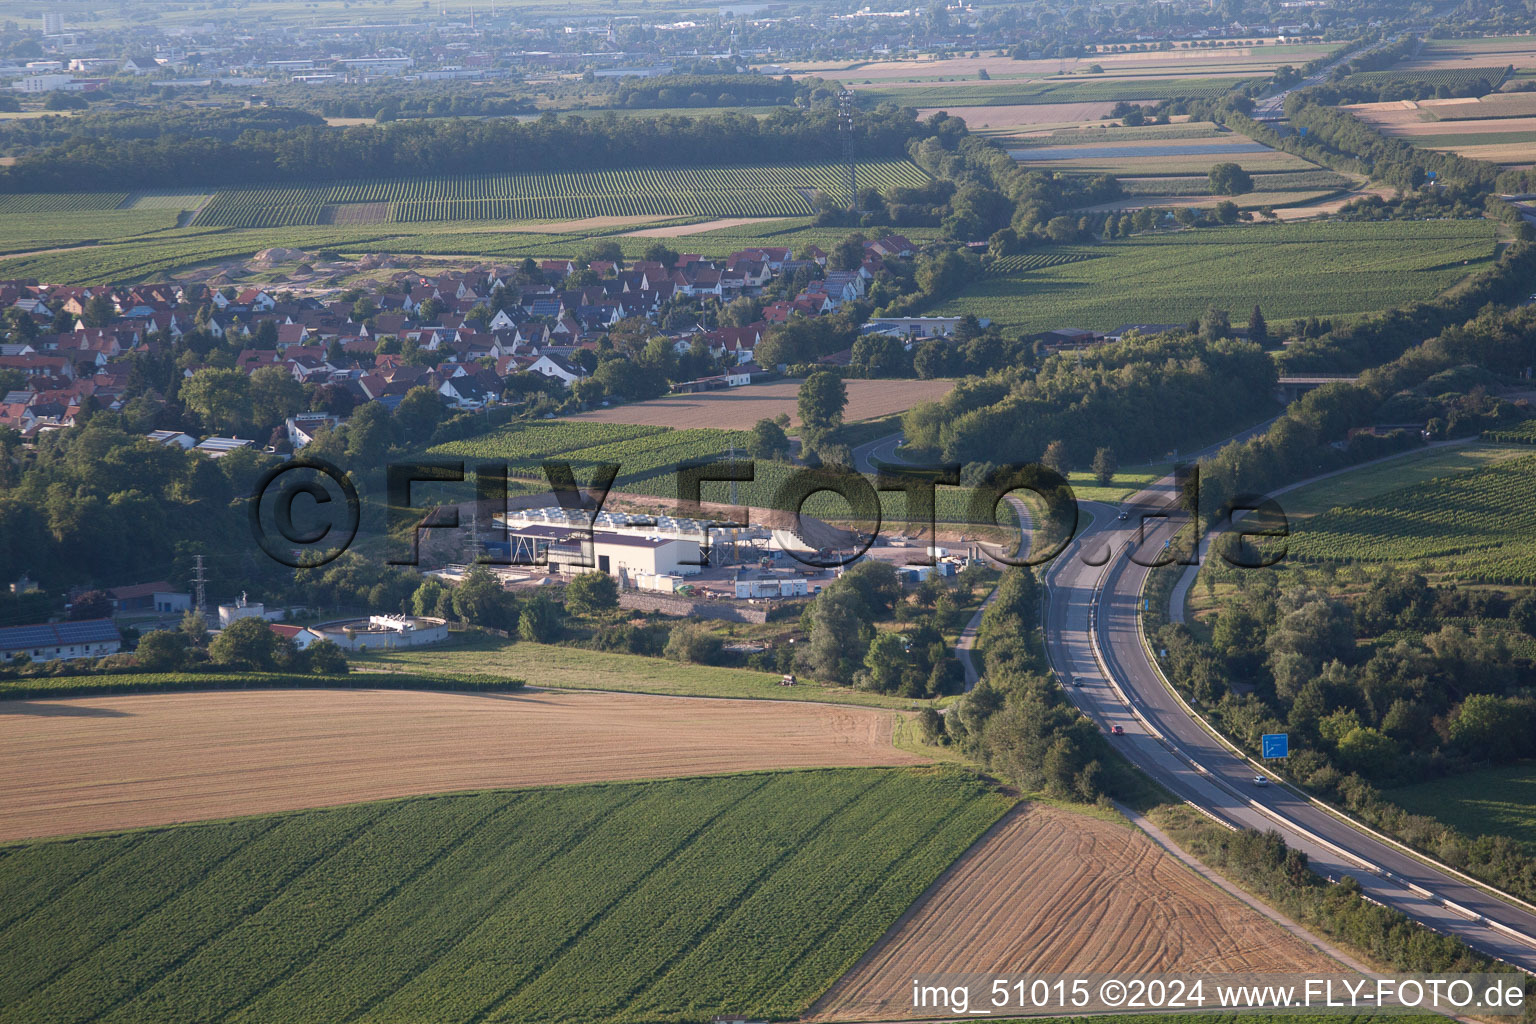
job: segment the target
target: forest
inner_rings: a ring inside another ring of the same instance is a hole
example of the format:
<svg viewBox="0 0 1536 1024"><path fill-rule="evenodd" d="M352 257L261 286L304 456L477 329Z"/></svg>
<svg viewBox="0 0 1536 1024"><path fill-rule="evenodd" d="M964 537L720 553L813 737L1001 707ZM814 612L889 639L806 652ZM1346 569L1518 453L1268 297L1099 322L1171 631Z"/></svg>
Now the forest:
<svg viewBox="0 0 1536 1024"><path fill-rule="evenodd" d="M633 166L658 167L821 160L842 150L836 111L804 111L786 107L759 118L727 112L709 117L542 116L535 121L440 119L337 128L307 124L283 130L248 129L233 139L186 130L178 123L149 138L76 138L20 157L14 165L0 169L0 192L64 191L193 185L203 187L247 183L296 184L359 178L396 178L440 174L592 169ZM902 158L908 140L930 134L930 122L918 122L911 111L884 106L857 119L856 147L863 158Z"/></svg>

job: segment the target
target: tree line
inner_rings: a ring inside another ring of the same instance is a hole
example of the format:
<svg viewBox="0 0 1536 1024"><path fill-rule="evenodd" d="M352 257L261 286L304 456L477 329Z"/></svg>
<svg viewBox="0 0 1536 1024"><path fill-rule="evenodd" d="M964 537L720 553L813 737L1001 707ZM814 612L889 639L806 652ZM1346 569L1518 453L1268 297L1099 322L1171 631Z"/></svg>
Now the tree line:
<svg viewBox="0 0 1536 1024"><path fill-rule="evenodd" d="M443 119L336 128L306 124L280 130L247 130L232 139L190 132L174 122L153 138L110 139L78 138L24 156L0 172L0 192L112 189L182 185L215 186L256 183L299 184L347 179L622 167L822 161L841 151L839 120L834 111L782 108L760 118L727 112L712 117L543 116L534 121ZM929 131L906 110L884 105L855 121L855 143L862 159L904 157L906 142Z"/></svg>
<svg viewBox="0 0 1536 1024"><path fill-rule="evenodd" d="M1012 366L981 377L964 380L941 401L915 404L902 418L908 446L947 461L993 463L1005 456L1021 463L1036 462L1054 440L1063 442L1070 466L1086 466L1100 447L1113 447L1130 458L1157 457L1172 448L1251 423L1257 411L1269 407L1276 376L1273 361L1254 342L1226 337L1218 316L1197 332L1127 337L1119 342L1051 355L1036 370Z"/></svg>

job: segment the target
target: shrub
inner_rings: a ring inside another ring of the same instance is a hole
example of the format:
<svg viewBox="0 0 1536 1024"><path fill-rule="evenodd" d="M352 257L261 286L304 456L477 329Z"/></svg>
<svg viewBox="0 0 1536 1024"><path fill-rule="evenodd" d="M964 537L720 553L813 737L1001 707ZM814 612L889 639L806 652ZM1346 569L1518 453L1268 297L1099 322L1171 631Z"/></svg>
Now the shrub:
<svg viewBox="0 0 1536 1024"><path fill-rule="evenodd" d="M686 622L674 627L664 649L664 656L675 661L707 665L716 663L720 658L723 646L721 639L699 623Z"/></svg>

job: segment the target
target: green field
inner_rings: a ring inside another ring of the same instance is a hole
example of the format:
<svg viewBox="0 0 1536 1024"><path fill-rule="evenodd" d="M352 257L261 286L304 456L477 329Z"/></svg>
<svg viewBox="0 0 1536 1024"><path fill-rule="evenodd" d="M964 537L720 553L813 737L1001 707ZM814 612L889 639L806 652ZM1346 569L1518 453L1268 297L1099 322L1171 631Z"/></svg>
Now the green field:
<svg viewBox="0 0 1536 1024"><path fill-rule="evenodd" d="M1399 136L1403 140L1421 148L1440 148L1458 150L1473 146L1490 145L1507 145L1536 143L1536 131L1519 131L1505 132L1491 131L1479 133Z"/></svg>
<svg viewBox="0 0 1536 1024"><path fill-rule="evenodd" d="M136 210L68 216L82 218L81 238L71 248L0 260L0 277L33 277L56 284L125 283L161 279L185 268L209 262L246 258L265 248L277 246L350 255L381 252L410 255L497 259L512 262L527 258L578 257L596 237L619 243L627 259L638 259L655 237L623 234L635 225L567 233L528 230L528 222L444 222L413 224L329 225L258 229L207 227L165 229L138 237L117 237L130 227L111 227L111 237L89 224L93 216L109 227L127 218L153 216L158 224L175 220L166 213ZM848 233L847 229L813 227L809 218L791 218L676 235L663 239L667 245L716 259L742 248L764 245L789 247L798 253L811 244L829 251ZM26 226L13 236L10 218L0 218L0 252L29 252L57 247L61 240L35 234L47 227ZM937 228L900 229L906 237L921 244L938 236ZM47 220L31 214L23 224L45 224ZM93 246L78 243L99 237L107 240Z"/></svg>
<svg viewBox="0 0 1536 1024"><path fill-rule="evenodd" d="M1530 761L1481 770L1385 791L1383 796L1413 813L1433 817L1467 834L1503 835L1536 846L1536 763Z"/></svg>
<svg viewBox="0 0 1536 1024"><path fill-rule="evenodd" d="M5 215L39 213L55 213L91 210L116 210L130 198L128 193L77 192L73 193L25 193L0 195L0 213Z"/></svg>
<svg viewBox="0 0 1536 1024"><path fill-rule="evenodd" d="M1104 331L1128 322L1177 323L1192 320L1212 304L1243 317L1258 303L1270 320L1306 316L1342 316L1387 308L1430 297L1493 261L1494 228L1478 220L1411 223L1319 223L1220 228L1141 236L1100 245L1068 247L1063 250L1094 257L1047 268L985 278L934 310L937 315L975 314L1017 331L1041 331L1070 326Z"/></svg>
<svg viewBox="0 0 1536 1024"><path fill-rule="evenodd" d="M1508 65L1494 66L1414 70L1388 70L1361 72L1348 76L1344 81L1344 85L1384 85L1390 83L1401 83L1458 89L1479 80L1487 81L1494 92L1503 82L1510 70Z"/></svg>
<svg viewBox="0 0 1536 1024"><path fill-rule="evenodd" d="M1008 808L1010 800L957 769L812 771L419 798L68 841L22 844L0 851L0 959L0 1021L336 1023L343 1020L581 1022L698 1020L729 1011L767 1018L795 1017L870 946L932 880Z"/></svg>
<svg viewBox="0 0 1536 1024"><path fill-rule="evenodd" d="M1335 191L1354 185L1353 179L1329 170L1314 169L1290 172L1257 172L1252 174L1255 193L1287 193L1312 190ZM1119 178L1123 190L1130 196L1211 196L1209 174L1202 175L1176 176L1132 176Z"/></svg>
<svg viewBox="0 0 1536 1024"><path fill-rule="evenodd" d="M545 481L542 464L547 457L570 462L578 482L585 485L595 464L610 463L619 465L613 492L654 497L669 503L676 502L678 465L685 460L725 459L734 447L737 458L744 458L749 432L704 428L683 429L623 426L575 421L555 425L513 423L477 437L445 443L428 450L428 456L473 459L491 458L507 461L510 474ZM754 480L739 483L736 504L793 511L792 502L780 500L780 490L799 469L789 463L758 459L754 464ZM943 486L936 491L935 513L940 522L970 522L968 491ZM849 503L833 493L814 493L800 506L803 515L844 522L851 517ZM906 526L905 496L896 490L879 493L882 520L896 528ZM701 501L727 503L730 499L730 484L711 481L701 485Z"/></svg>
<svg viewBox="0 0 1536 1024"><path fill-rule="evenodd" d="M1192 78L1142 77L1107 77L1037 80L1020 79L948 85L897 85L857 88L856 93L864 104L871 106L886 102L911 107L945 107L1113 101L1142 101L1180 98L1199 99L1215 98L1256 79L1237 77L1196 77Z"/></svg>
<svg viewBox="0 0 1536 1024"><path fill-rule="evenodd" d="M780 674L743 669L685 664L639 655L594 651L580 648L505 641L488 638L458 641L449 646L363 653L350 658L356 669L351 677L353 685L365 685L387 671L430 676L443 675L483 679L522 678L537 686L672 695L843 703L902 709L917 707L927 703L843 687L822 687L812 683L789 688L780 686Z"/></svg>
<svg viewBox="0 0 1536 1024"><path fill-rule="evenodd" d="M1528 453L1525 449L1505 444L1474 444L1429 448L1349 471L1289 492L1278 498L1288 517L1309 518L1339 507L1368 501L1392 491L1418 485L1428 481L1473 471ZM1536 443L1536 432L1531 443Z"/></svg>
<svg viewBox="0 0 1536 1024"><path fill-rule="evenodd" d="M555 221L602 217L807 217L814 212L803 193L812 190L846 194L846 171L839 163L813 165L647 169L557 173L511 173L450 177L360 180L318 185L218 189L195 216L197 226L253 228L350 223L406 223L452 221ZM44 193L0 196L0 213L33 213L117 208L131 200L127 193ZM860 179L873 187L920 186L928 176L909 161L861 163ZM136 194L131 201L139 209L159 202L179 210L196 208L203 196L186 191Z"/></svg>
<svg viewBox="0 0 1536 1024"><path fill-rule="evenodd" d="M1317 165L1292 154L1267 148L1244 152L1218 152L1225 143L1250 143L1243 136L1231 136L1224 140L1215 140L1209 150L1202 140L1193 140L1187 145L1176 140L1098 141L1065 144L1065 148L1079 155L1061 158L1045 147L1028 147L1013 153L1021 165L1031 169L1051 171L1072 171L1119 176L1167 176L1208 175L1213 164L1225 162L1237 163L1251 174L1309 172L1318 170Z"/></svg>
<svg viewBox="0 0 1536 1024"><path fill-rule="evenodd" d="M1536 455L1523 455L1468 472L1419 481L1346 506L1336 507L1305 522L1291 533L1290 557L1311 561L1412 564L1427 572L1451 574L1459 579L1526 584L1536 583L1536 536L1529 496L1536 487Z"/></svg>
<svg viewBox="0 0 1536 1024"><path fill-rule="evenodd" d="M127 210L54 212L48 213L16 213L0 215L0 253L18 253L89 242L117 240L167 231L175 228L179 211L135 208Z"/></svg>

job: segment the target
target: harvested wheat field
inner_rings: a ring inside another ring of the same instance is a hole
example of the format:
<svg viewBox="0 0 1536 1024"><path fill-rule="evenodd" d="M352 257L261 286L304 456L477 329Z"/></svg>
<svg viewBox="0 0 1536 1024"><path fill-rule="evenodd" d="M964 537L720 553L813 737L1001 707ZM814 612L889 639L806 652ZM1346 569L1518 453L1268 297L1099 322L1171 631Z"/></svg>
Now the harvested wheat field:
<svg viewBox="0 0 1536 1024"><path fill-rule="evenodd" d="M823 1020L903 1019L912 1016L910 989L915 975L995 973L998 977L1050 972L1189 973L1340 971L1338 964L1189 870L1140 832L1118 824L1033 803L1011 812L946 872L864 957L813 1006L808 1016Z"/></svg>
<svg viewBox="0 0 1536 1024"><path fill-rule="evenodd" d="M779 218L745 217L733 217L645 228L624 232L624 236L665 238L688 236L705 232L734 227L745 226L768 222Z"/></svg>
<svg viewBox="0 0 1536 1024"><path fill-rule="evenodd" d="M181 822L469 789L551 785L817 766L877 766L921 763L923 759L892 747L892 712L842 706L599 693L483 694L361 690L281 690L159 694L0 703L0 841Z"/></svg>
<svg viewBox="0 0 1536 1024"><path fill-rule="evenodd" d="M798 379L700 393L675 395L574 415L569 419L634 425L688 428L749 429L758 419L789 415L793 426L798 426ZM849 399L843 416L847 423L902 413L920 401L938 401L954 388L953 380L849 380L844 381Z"/></svg>

